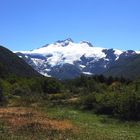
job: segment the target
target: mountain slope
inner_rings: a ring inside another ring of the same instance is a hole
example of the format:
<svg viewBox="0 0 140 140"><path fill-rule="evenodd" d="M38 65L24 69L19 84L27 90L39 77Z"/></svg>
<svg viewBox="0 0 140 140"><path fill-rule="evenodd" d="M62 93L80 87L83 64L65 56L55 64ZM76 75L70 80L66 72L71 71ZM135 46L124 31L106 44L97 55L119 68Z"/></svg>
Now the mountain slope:
<svg viewBox="0 0 140 140"><path fill-rule="evenodd" d="M132 56L140 52L138 52L130 50L128 51L124 51L113 49L109 49L97 47L94 47L90 42L84 41L79 42L81 43L76 43L71 40L73 39L67 38L69 39L56 41L55 43L44 45L46 46L29 51L22 51L16 52L18 56L22 58L36 70L40 73L46 76L50 76L55 77L59 79L68 79L76 77L80 75L81 74L91 75L96 74L101 74L103 73L118 60L122 58L126 58L130 56Z"/></svg>
<svg viewBox="0 0 140 140"><path fill-rule="evenodd" d="M122 76L126 78L132 79L136 79L136 78L140 77L140 55L137 54L126 58L124 58L120 59L114 63L115 64L111 66L104 74L107 76L115 76L119 77Z"/></svg>
<svg viewBox="0 0 140 140"><path fill-rule="evenodd" d="M34 76L39 76L41 75L37 72L30 66L24 61L15 54L9 50L5 48L2 46L0 46L0 77L7 77L9 75L23 76L27 77Z"/></svg>

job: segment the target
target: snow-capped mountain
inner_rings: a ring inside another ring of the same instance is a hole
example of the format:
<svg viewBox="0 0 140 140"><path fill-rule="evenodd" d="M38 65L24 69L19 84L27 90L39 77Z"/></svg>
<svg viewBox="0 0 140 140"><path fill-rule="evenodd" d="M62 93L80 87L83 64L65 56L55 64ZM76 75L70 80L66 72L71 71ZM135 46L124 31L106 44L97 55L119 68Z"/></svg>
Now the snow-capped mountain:
<svg viewBox="0 0 140 140"><path fill-rule="evenodd" d="M55 77L60 79L73 78L82 74L92 75L93 74L100 74L107 70L114 62L120 59L131 56L140 52L138 52L130 50L126 51L123 51L115 49L109 49L97 47L94 47L90 42L84 41L77 43L73 42L72 39L68 38L69 39L56 41L55 43L44 45L46 46L29 51L22 51L16 52L17 55L22 58L36 70L42 74L46 76L50 76Z"/></svg>

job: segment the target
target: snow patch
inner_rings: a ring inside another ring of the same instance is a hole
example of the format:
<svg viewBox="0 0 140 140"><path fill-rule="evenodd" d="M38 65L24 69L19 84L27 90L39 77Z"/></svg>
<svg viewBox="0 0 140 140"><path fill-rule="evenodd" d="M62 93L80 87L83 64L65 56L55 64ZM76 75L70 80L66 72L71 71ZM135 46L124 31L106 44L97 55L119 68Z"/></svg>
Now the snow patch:
<svg viewBox="0 0 140 140"><path fill-rule="evenodd" d="M83 72L83 74L90 75L94 75L92 73L88 72Z"/></svg>
<svg viewBox="0 0 140 140"><path fill-rule="evenodd" d="M116 59L114 60L118 60L120 56L123 52L123 51L115 49L114 50L114 54L116 55Z"/></svg>
<svg viewBox="0 0 140 140"><path fill-rule="evenodd" d="M39 73L47 77L51 77L51 75L49 75L45 72L46 73L43 72L41 72Z"/></svg>
<svg viewBox="0 0 140 140"><path fill-rule="evenodd" d="M83 65L78 65L82 68L85 68L87 66Z"/></svg>

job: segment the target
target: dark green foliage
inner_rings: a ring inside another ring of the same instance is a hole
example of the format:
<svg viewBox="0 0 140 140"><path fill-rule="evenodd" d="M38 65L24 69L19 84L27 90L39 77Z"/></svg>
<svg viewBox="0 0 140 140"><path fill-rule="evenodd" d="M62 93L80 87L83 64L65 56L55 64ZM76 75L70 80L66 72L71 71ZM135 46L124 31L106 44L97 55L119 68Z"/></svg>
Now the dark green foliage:
<svg viewBox="0 0 140 140"><path fill-rule="evenodd" d="M5 92L4 88L6 87L7 88L3 83L3 81L4 80L0 79L0 106L4 106L6 103L5 93L3 92Z"/></svg>
<svg viewBox="0 0 140 140"><path fill-rule="evenodd" d="M104 93L106 94L98 95L98 97L96 99L96 105L95 112L99 114L106 114L110 115L114 113L115 105L115 97L113 93Z"/></svg>
<svg viewBox="0 0 140 140"><path fill-rule="evenodd" d="M124 94L119 98L116 100L118 101L116 105L116 108L115 113L121 118L127 120L125 119L130 120L139 120L140 118L140 94L135 92L129 91L128 93Z"/></svg>
<svg viewBox="0 0 140 140"><path fill-rule="evenodd" d="M48 78L44 80L43 83L42 88L44 93L48 93L49 94L53 93L57 93L61 92L62 86L59 81L56 80L51 78Z"/></svg>
<svg viewBox="0 0 140 140"><path fill-rule="evenodd" d="M57 80L51 78L39 77L25 78L21 77L12 76L4 79L2 79L0 81L0 86L3 92L0 92L0 105L4 105L6 102L6 100L8 104L12 104L16 103L17 106L21 105L26 106L30 105L34 103L40 102L40 103L47 99L48 94L55 93L61 93L62 87L59 81L55 81Z"/></svg>
<svg viewBox="0 0 140 140"><path fill-rule="evenodd" d="M88 94L94 92L98 93L102 93L107 90L108 87L114 83L115 83L116 86L118 84L116 83L125 84L123 85L131 83L131 81L123 78L124 77L119 78L108 77L109 78L102 76L104 75L97 75L89 77L82 75L81 76L72 80L67 80L63 81L64 86L65 84L66 89L67 89L71 90L69 91L76 94L82 94L80 93ZM119 88L120 89L119 85L118 87L114 86L113 89L115 88Z"/></svg>
<svg viewBox="0 0 140 140"><path fill-rule="evenodd" d="M140 120L140 96L139 92L135 93L137 92L130 91L126 91L126 93L117 93L113 92L101 94L90 94L83 97L81 99L79 103L81 108L84 109L92 110L97 113L100 114L105 114L110 115L121 118L121 119L128 120Z"/></svg>
<svg viewBox="0 0 140 140"><path fill-rule="evenodd" d="M120 119L129 120L140 120L140 83L138 79L136 82L130 82L130 81L123 78L124 77L116 78L111 77L106 78L103 76L97 76L89 77L82 76L73 80L67 81L64 82L66 88L70 90L74 95L78 93L79 99L78 103L79 104L75 105L81 109L87 110L91 110L98 114L105 114L120 118Z"/></svg>
<svg viewBox="0 0 140 140"><path fill-rule="evenodd" d="M5 98L3 94L3 92L1 88L0 89L0 106L2 106L4 104Z"/></svg>
<svg viewBox="0 0 140 140"><path fill-rule="evenodd" d="M90 94L88 95L82 96L80 100L79 99L80 108L83 109L89 110L93 110L94 107L95 109L96 103L96 99L95 94Z"/></svg>

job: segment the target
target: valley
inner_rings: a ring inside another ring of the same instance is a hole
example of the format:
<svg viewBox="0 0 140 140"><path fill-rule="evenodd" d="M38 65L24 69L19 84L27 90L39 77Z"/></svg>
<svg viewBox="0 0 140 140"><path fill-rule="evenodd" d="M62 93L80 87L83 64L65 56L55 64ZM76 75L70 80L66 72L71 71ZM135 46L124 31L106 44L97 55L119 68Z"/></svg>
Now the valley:
<svg viewBox="0 0 140 140"><path fill-rule="evenodd" d="M140 140L140 0L0 0L0 93L0 140Z"/></svg>

